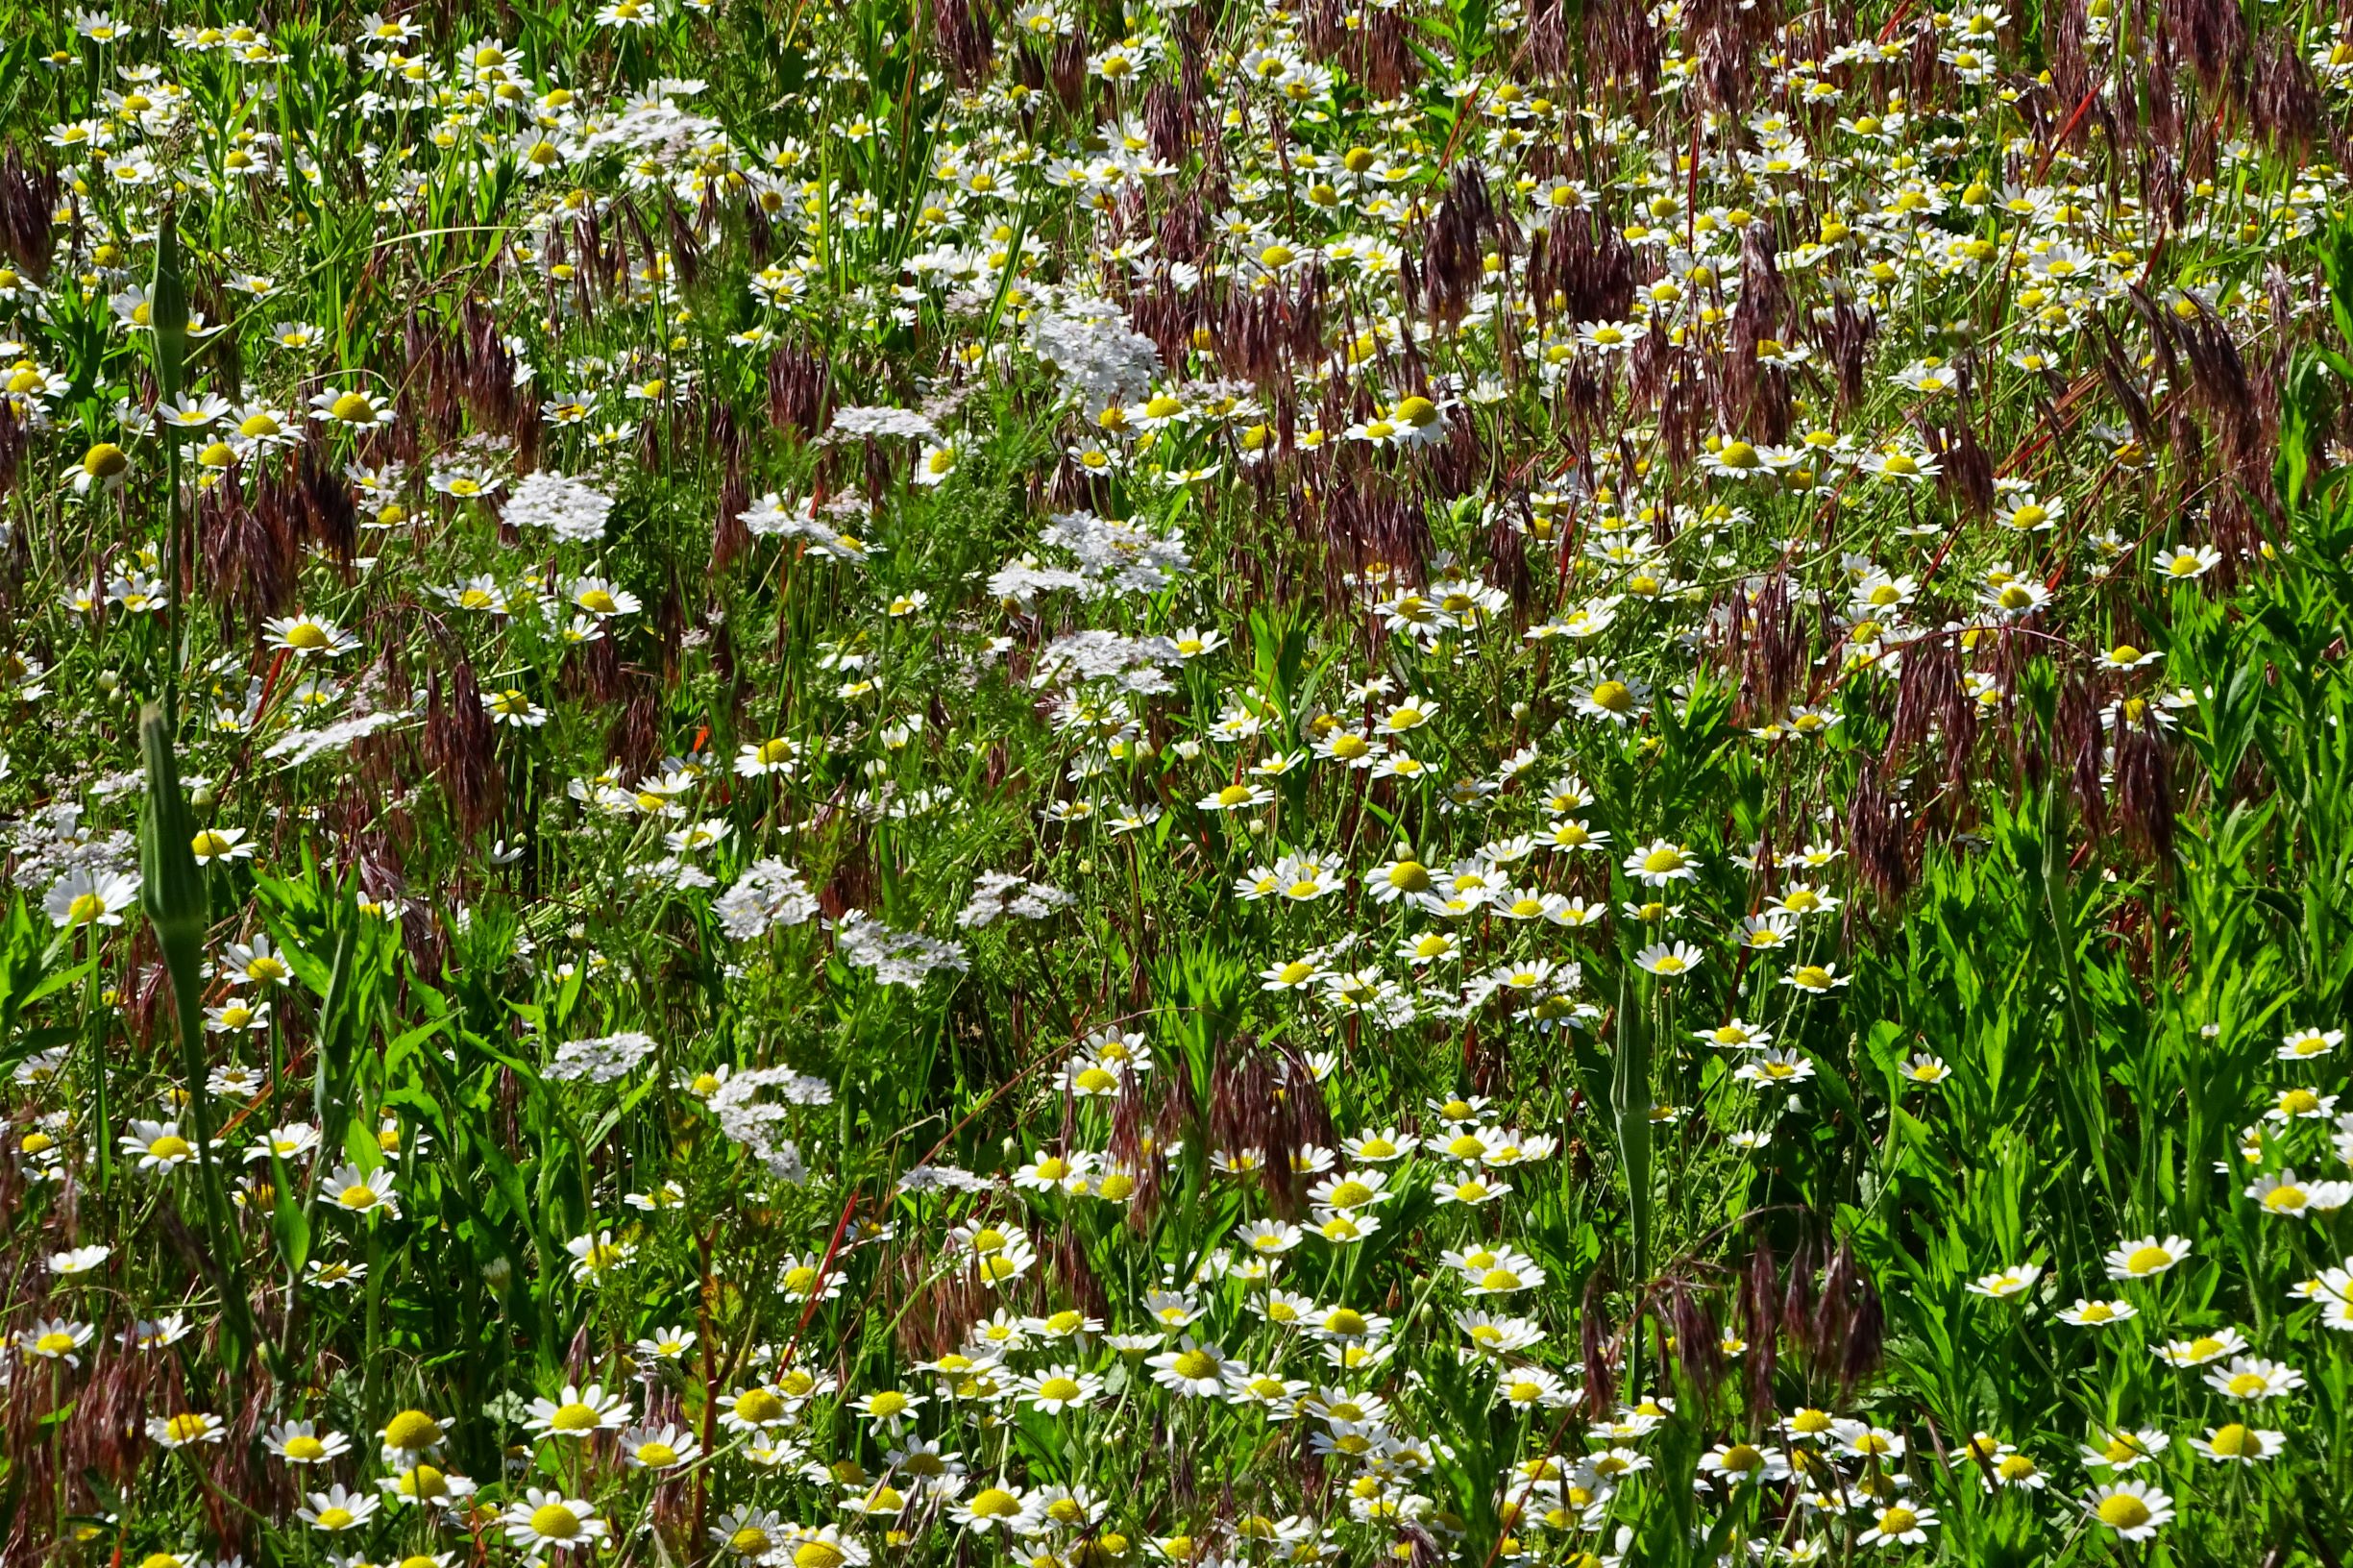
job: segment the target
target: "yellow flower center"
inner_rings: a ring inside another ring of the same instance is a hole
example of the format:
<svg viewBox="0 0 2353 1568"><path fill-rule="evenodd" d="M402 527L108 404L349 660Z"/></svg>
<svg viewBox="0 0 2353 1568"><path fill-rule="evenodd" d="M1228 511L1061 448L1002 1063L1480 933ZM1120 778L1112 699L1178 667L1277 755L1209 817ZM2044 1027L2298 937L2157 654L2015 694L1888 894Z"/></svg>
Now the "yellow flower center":
<svg viewBox="0 0 2353 1568"><path fill-rule="evenodd" d="M2210 1450L2218 1457L2242 1458L2261 1455L2261 1444L2252 1432L2243 1424L2233 1423L2224 1426L2214 1433L2209 1442Z"/></svg>
<svg viewBox="0 0 2353 1568"><path fill-rule="evenodd" d="M1216 1359L1201 1349L1186 1350L1177 1355L1172 1363L1172 1368L1181 1379L1199 1380L1214 1375L1218 1366Z"/></svg>
<svg viewBox="0 0 2353 1568"><path fill-rule="evenodd" d="M983 1489L973 1497L969 1506L969 1513L978 1518L1003 1518L1012 1516L1019 1510L1019 1501L1009 1491L1003 1488L992 1486Z"/></svg>
<svg viewBox="0 0 2353 1568"><path fill-rule="evenodd" d="M537 1507L529 1516L530 1527L537 1535L549 1540L571 1540L580 1533L581 1522L570 1507L560 1503L551 1503Z"/></svg>
<svg viewBox="0 0 2353 1568"><path fill-rule="evenodd" d="M384 1440L391 1447L404 1450L421 1450L438 1443L441 1438L441 1428L433 1418L420 1410L408 1409L396 1414L383 1430Z"/></svg>
<svg viewBox="0 0 2353 1568"><path fill-rule="evenodd" d="M2135 1530L2146 1525L2152 1516L2149 1508L2140 1497L2129 1493L2117 1493L2104 1498L2098 1504L2096 1512L2102 1523L2117 1530Z"/></svg>
<svg viewBox="0 0 2353 1568"><path fill-rule="evenodd" d="M550 1418L550 1426L554 1432L578 1433L593 1430L600 1424L599 1414L593 1407L581 1402L572 1402L557 1408Z"/></svg>
<svg viewBox="0 0 2353 1568"><path fill-rule="evenodd" d="M785 1413L783 1401L774 1393L765 1388L752 1388L740 1393L735 1400L735 1413L743 1420L755 1424L764 1424L778 1419Z"/></svg>

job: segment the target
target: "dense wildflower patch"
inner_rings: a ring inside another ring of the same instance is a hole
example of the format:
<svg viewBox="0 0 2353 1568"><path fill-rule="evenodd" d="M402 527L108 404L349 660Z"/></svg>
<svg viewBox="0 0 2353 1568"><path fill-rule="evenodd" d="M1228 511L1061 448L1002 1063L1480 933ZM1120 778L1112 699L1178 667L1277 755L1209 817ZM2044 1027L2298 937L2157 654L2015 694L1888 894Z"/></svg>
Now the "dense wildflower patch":
<svg viewBox="0 0 2353 1568"><path fill-rule="evenodd" d="M2353 1552L2353 1105L2341 1109L2353 975L2353 219L2343 215L2353 25L2310 6L2172 0L1801 9L1770 0L1068 0L227 9L22 12L0 74L0 1560L198 1568L534 1563L1173 1565L2341 1562Z"/></svg>

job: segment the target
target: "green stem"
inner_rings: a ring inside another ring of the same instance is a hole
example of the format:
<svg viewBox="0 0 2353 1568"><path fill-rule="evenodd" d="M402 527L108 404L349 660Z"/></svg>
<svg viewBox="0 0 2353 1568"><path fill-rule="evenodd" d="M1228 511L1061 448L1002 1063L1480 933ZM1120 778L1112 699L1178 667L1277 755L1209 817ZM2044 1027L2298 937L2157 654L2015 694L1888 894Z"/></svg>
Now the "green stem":
<svg viewBox="0 0 2353 1568"><path fill-rule="evenodd" d="M111 1032L111 1014L101 1017L99 970L95 961L100 944L99 928L94 921L87 927L93 964L85 981L82 1015L86 1024L93 1024L89 1032L89 1045L97 1189L103 1194L110 1186L113 1167L113 1136L111 1132L107 1062L108 1038Z"/></svg>

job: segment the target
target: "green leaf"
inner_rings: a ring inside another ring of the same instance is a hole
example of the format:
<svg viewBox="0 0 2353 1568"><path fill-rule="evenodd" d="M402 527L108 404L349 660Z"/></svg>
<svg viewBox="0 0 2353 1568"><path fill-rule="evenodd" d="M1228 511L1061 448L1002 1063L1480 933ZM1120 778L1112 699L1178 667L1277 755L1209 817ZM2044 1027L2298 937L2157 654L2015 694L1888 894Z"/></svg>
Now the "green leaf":
<svg viewBox="0 0 2353 1568"><path fill-rule="evenodd" d="M296 1183L281 1159L272 1155L273 1177L276 1195L271 1215L271 1228L288 1270L298 1276L308 1259L312 1236L306 1206L298 1194Z"/></svg>
<svg viewBox="0 0 2353 1568"><path fill-rule="evenodd" d="M189 312L175 208L167 207L159 217L156 258L150 292L150 320L154 337L155 366L158 383L164 400L176 398L181 390L186 354Z"/></svg>

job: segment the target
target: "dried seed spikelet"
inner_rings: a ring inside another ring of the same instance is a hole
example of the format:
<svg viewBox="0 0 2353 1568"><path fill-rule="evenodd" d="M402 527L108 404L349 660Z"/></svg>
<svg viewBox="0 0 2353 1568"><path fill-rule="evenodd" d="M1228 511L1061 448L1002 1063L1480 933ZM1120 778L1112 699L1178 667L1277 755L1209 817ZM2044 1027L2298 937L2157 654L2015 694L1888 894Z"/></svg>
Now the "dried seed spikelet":
<svg viewBox="0 0 2353 1568"><path fill-rule="evenodd" d="M301 450L298 472L306 536L348 573L357 550L359 521L351 491L343 477L329 465L316 443L306 443Z"/></svg>
<svg viewBox="0 0 2353 1568"><path fill-rule="evenodd" d="M232 471L200 496L194 512L203 588L217 608L245 622L252 631L265 616L282 613L291 601L297 583L300 549L290 520L300 513L274 501L279 486L263 481L274 498L268 508L248 505L237 475Z"/></svg>
<svg viewBox="0 0 2353 1568"><path fill-rule="evenodd" d="M1848 1328L1841 1343L1838 1373L1842 1395L1850 1395L1857 1385L1878 1370L1882 1360L1885 1326L1884 1311L1877 1290L1866 1271L1855 1272Z"/></svg>
<svg viewBox="0 0 2353 1568"><path fill-rule="evenodd" d="M1770 1407L1778 1357L1779 1317L1782 1291L1771 1237L1761 1232L1741 1283L1740 1303L1744 1335L1748 1343L1745 1367L1752 1409L1761 1409Z"/></svg>
<svg viewBox="0 0 2353 1568"><path fill-rule="evenodd" d="M25 422L18 416L12 400L0 399L0 499L4 499L13 492L28 442Z"/></svg>
<svg viewBox="0 0 2353 1568"><path fill-rule="evenodd" d="M1579 1315L1581 1359L1585 1368L1586 1412L1591 1419L1605 1420L1614 1414L1617 1396L1614 1337L1609 1331L1606 1276L1598 1268L1587 1279Z"/></svg>
<svg viewBox="0 0 2353 1568"><path fill-rule="evenodd" d="M2288 29L2265 29L2256 47L2249 116L2256 129L2283 155L2300 157L2311 150L2327 126L2325 98L2315 73Z"/></svg>
<svg viewBox="0 0 2353 1568"><path fill-rule="evenodd" d="M59 174L44 166L27 163L12 141L0 165L0 247L17 269L37 283L46 282L51 269L54 226L62 186Z"/></svg>
<svg viewBox="0 0 2353 1568"><path fill-rule="evenodd" d="M672 267L682 286L691 289L698 285L701 274L702 243L694 222L682 208L671 205L665 212L666 233Z"/></svg>
<svg viewBox="0 0 2353 1568"><path fill-rule="evenodd" d="M1061 39L1055 49L1048 67L1048 76L1056 97L1067 112L1076 115L1085 103L1088 69L1089 41L1084 24L1076 24Z"/></svg>
<svg viewBox="0 0 2353 1568"><path fill-rule="evenodd" d="M1425 308L1430 319L1450 327L1459 322L1483 280L1487 238L1499 232L1496 210L1481 165L1473 159L1458 164L1428 230L1424 257Z"/></svg>
<svg viewBox="0 0 2353 1568"><path fill-rule="evenodd" d="M825 429L830 379L826 366L804 348L788 344L779 346L771 356L767 368L768 409L771 426L779 430L792 430L806 438L814 438Z"/></svg>
<svg viewBox="0 0 2353 1568"><path fill-rule="evenodd" d="M1958 778L1975 731L1973 704L1966 697L1957 646L1951 636L1938 633L1919 637L1906 645L1885 755L1887 767L1900 769L1914 748L1939 736L1950 777Z"/></svg>
<svg viewBox="0 0 2353 1568"><path fill-rule="evenodd" d="M1859 872L1884 905L1899 905L1913 882L1904 810L1887 789L1879 765L1867 761L1861 765L1850 799L1847 822L1848 846Z"/></svg>
<svg viewBox="0 0 2353 1568"><path fill-rule="evenodd" d="M2169 875L2174 850L2174 807L2169 748L2155 720L2154 709L2145 705L2137 721L2120 719L2115 742L2114 772L2117 814L2132 843L2156 862L2161 875Z"/></svg>
<svg viewBox="0 0 2353 1568"><path fill-rule="evenodd" d="M470 663L460 656L452 663L446 686L438 671L429 676L427 713L423 741L424 757L440 783L460 829L470 837L478 837L493 822L502 803L504 778L496 754L496 732Z"/></svg>
<svg viewBox="0 0 2353 1568"><path fill-rule="evenodd" d="M1842 299L1832 306L1827 320L1826 350L1836 376L1840 404L1850 407L1860 402L1863 395L1871 346L1878 331L1876 316L1868 309Z"/></svg>
<svg viewBox="0 0 2353 1568"><path fill-rule="evenodd" d="M1787 572L1776 572L1749 592L1736 593L1729 607L1729 646L1739 658L1740 697L1745 717L1773 720L1785 714L1808 669L1806 638L1797 616Z"/></svg>
<svg viewBox="0 0 2353 1568"><path fill-rule="evenodd" d="M643 776L662 754L661 714L658 691L652 683L641 677L629 682L634 688L616 718L607 739L607 759L614 772L625 781L633 781Z"/></svg>
<svg viewBox="0 0 2353 1568"><path fill-rule="evenodd" d="M1965 417L1934 429L1929 445L1940 460L1940 486L1972 516L1982 519L1992 516L1997 498L1995 464ZM1966 380L1960 395L1967 397Z"/></svg>
<svg viewBox="0 0 2353 1568"><path fill-rule="evenodd" d="M941 0L936 12L935 37L939 52L960 86L972 86L987 81L993 63L994 38L987 15L968 0Z"/></svg>
<svg viewBox="0 0 2353 1568"><path fill-rule="evenodd" d="M706 404L705 445L721 456L723 472L714 522L710 570L714 577L722 574L750 546L751 537L742 516L750 506L750 492L745 470L745 445L730 408L723 403Z"/></svg>
<svg viewBox="0 0 2353 1568"><path fill-rule="evenodd" d="M1701 1292L1688 1279L1679 1277L1673 1281L1663 1320L1673 1337L1676 1362L1698 1397L1703 1409L1712 1405L1724 1372L1722 1330Z"/></svg>
<svg viewBox="0 0 2353 1568"><path fill-rule="evenodd" d="M2104 740L2099 718L2099 705L2087 681L2072 675L2060 686L2054 715L2054 745L2069 761L2069 783L2089 833L2096 837L2105 830L2105 801L2102 780Z"/></svg>

